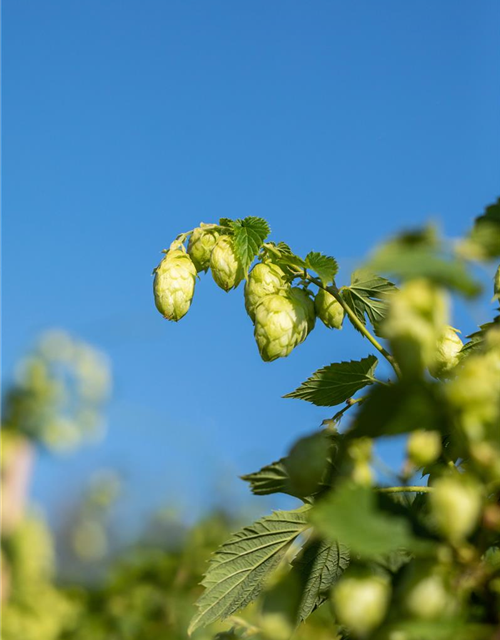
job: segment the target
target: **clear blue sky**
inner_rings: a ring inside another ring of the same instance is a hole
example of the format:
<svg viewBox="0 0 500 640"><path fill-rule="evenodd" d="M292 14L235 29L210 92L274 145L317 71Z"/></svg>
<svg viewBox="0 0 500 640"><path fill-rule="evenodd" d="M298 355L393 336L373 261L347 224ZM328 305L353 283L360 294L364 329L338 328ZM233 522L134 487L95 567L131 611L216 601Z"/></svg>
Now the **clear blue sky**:
<svg viewBox="0 0 500 640"><path fill-rule="evenodd" d="M341 280L375 242L403 227L438 218L450 236L460 233L499 194L499 52L500 4L496 1L343 1L93 0L3 0L3 368L7 378L15 362L43 328L61 326L98 345L112 357L116 388L109 412L109 436L100 447L87 447L69 458L38 460L33 497L57 510L94 468L114 466L126 473L130 512L168 501L204 508L212 488L233 501L247 495L236 476L280 456L297 435L312 430L330 412L281 397L323 364L369 354L370 346L349 328L333 334L321 326L287 359L266 365L260 361L239 290L226 296L207 276L198 286L192 310L177 326L162 319L153 306L151 271L176 233L222 217L265 216L271 223L274 239L287 241L298 253L314 249L335 255L341 264Z"/></svg>

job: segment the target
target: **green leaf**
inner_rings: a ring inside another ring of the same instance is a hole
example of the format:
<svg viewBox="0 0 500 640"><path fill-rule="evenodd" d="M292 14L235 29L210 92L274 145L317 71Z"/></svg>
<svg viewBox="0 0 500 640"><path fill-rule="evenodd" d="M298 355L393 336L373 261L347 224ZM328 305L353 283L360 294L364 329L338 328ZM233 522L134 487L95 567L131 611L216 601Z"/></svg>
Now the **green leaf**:
<svg viewBox="0 0 500 640"><path fill-rule="evenodd" d="M225 227L231 230L233 229L234 222L232 219L226 218L220 218L219 223L220 226Z"/></svg>
<svg viewBox="0 0 500 640"><path fill-rule="evenodd" d="M291 573L299 577L302 595L298 612L298 622L305 620L312 612L326 600L330 587L338 580L349 564L349 551L347 547L334 542L329 542L316 539L306 545L301 553L293 560Z"/></svg>
<svg viewBox="0 0 500 640"><path fill-rule="evenodd" d="M442 619L427 621L414 619L395 623L386 629L391 637L401 637L407 640L495 640L495 626L477 623L466 623L462 617L457 617L452 619Z"/></svg>
<svg viewBox="0 0 500 640"><path fill-rule="evenodd" d="M245 271L246 272L259 251L266 238L270 232L270 228L266 220L256 217L246 217L244 220L235 220L233 224L234 238L233 245L238 258L242 264Z"/></svg>
<svg viewBox="0 0 500 640"><path fill-rule="evenodd" d="M367 316L377 335L381 336L380 327L387 314L390 295L397 291L397 287L390 281L367 270L361 269L352 273L350 286L342 289L341 294L348 306L352 309L359 320L366 326L366 316Z"/></svg>
<svg viewBox="0 0 500 640"><path fill-rule="evenodd" d="M492 321L479 326L479 330L467 336L468 342L465 343L460 352L459 357L461 358L466 357L479 350L484 346L484 341L489 330L500 325L500 315L497 315Z"/></svg>
<svg viewBox="0 0 500 640"><path fill-rule="evenodd" d="M399 382L386 386L380 386L375 387L361 406L347 435L352 438L389 436L406 433L419 429L436 430L446 433L449 428L449 417L447 413L447 407L440 393L440 384L418 381L416 382Z"/></svg>
<svg viewBox="0 0 500 640"><path fill-rule="evenodd" d="M323 255L317 252L310 252L306 257L305 263L307 268L313 270L318 275L324 286L325 286L333 282L334 278L338 271L338 265L336 260L332 257Z"/></svg>
<svg viewBox="0 0 500 640"><path fill-rule="evenodd" d="M343 403L362 388L375 382L374 374L378 361L375 356L371 355L359 361L335 363L316 371L313 375L294 391L282 397L287 398L295 398L305 400L319 406L333 406Z"/></svg>
<svg viewBox="0 0 500 640"><path fill-rule="evenodd" d="M476 218L474 226L470 234L470 239L476 245L480 252L482 257L491 259L500 256L500 197L496 202L486 207L484 214Z"/></svg>
<svg viewBox="0 0 500 640"><path fill-rule="evenodd" d="M386 273L402 280L418 278L426 278L437 285L449 288L470 297L477 295L481 290L480 286L470 275L465 262L458 257L445 251L439 244L432 230L425 230L402 235L382 246L375 254L368 267L377 272Z"/></svg>
<svg viewBox="0 0 500 640"><path fill-rule="evenodd" d="M328 497L316 505L311 512L311 520L321 534L333 541L350 546L351 556L358 555L364 559L376 559L379 555L384 555L401 548L415 550L419 542L412 534L409 522L405 518L384 512L377 508L376 497L372 489L346 483L330 493Z"/></svg>
<svg viewBox="0 0 500 640"><path fill-rule="evenodd" d="M210 563L208 570L202 583L207 589L197 602L199 611L190 624L189 635L196 629L219 619L225 618L255 599L261 591L266 579L282 558L295 539L309 526L306 517L307 507L292 511L277 511L240 530L218 549Z"/></svg>
<svg viewBox="0 0 500 640"><path fill-rule="evenodd" d="M255 472L241 476L241 479L249 483L253 494L256 495L269 495L275 493L289 493L289 477L284 462L284 458L270 464Z"/></svg>

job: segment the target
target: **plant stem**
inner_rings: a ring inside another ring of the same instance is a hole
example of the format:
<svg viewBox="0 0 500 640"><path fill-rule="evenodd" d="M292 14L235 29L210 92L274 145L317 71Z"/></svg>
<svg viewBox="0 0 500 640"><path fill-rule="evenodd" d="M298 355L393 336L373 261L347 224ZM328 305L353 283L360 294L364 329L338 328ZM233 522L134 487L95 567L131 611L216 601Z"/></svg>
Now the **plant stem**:
<svg viewBox="0 0 500 640"><path fill-rule="evenodd" d="M353 311L346 303L340 294L336 285L326 286L317 278L314 277L307 273L307 279L326 291L332 295L339 303L341 305L353 324L363 336L367 338L370 342L386 359L391 365L399 378L400 374L399 368L393 357L377 340L360 320Z"/></svg>
<svg viewBox="0 0 500 640"><path fill-rule="evenodd" d="M381 493L393 494L394 493L429 493L433 491L433 487L425 486L396 486L394 487L387 487L377 488L377 491Z"/></svg>

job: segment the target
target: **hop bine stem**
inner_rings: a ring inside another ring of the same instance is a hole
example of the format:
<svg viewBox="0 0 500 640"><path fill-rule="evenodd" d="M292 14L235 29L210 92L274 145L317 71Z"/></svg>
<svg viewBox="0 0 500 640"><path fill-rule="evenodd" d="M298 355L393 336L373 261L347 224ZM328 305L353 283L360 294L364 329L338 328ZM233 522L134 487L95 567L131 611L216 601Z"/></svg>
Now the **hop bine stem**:
<svg viewBox="0 0 500 640"><path fill-rule="evenodd" d="M433 491L433 487L423 486L396 486L394 487L384 487L376 489L380 493L392 494L395 493L430 493Z"/></svg>

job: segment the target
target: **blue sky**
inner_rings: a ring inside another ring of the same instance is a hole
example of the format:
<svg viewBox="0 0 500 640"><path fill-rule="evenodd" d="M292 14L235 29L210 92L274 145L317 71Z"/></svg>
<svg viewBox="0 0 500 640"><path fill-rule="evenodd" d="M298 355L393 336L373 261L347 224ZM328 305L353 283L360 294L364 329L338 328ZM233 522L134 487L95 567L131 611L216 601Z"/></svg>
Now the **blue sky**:
<svg viewBox="0 0 500 640"><path fill-rule="evenodd" d="M325 363L370 354L370 346L349 328L333 333L320 326L289 358L267 365L260 361L242 302L242 289L226 295L206 276L198 285L192 310L178 325L164 321L153 307L151 272L175 234L222 217L265 216L271 223L274 240L285 240L300 254L313 249L335 255L341 264L340 281L346 281L353 266L377 242L390 233L434 218L454 237L499 193L499 47L500 5L496 2L320 1L309 2L129 0L52 1L3 0L3 367L6 380L17 360L45 327L63 327L104 349L113 361L115 386L106 441L66 458L39 458L32 495L55 513L95 468L116 467L127 479L127 510L135 515L167 502L203 510L215 490L219 501L233 504L246 498L246 490L236 477L280 456L297 435L313 430L330 412L280 397ZM486 317L483 309L462 315L466 331Z"/></svg>

